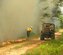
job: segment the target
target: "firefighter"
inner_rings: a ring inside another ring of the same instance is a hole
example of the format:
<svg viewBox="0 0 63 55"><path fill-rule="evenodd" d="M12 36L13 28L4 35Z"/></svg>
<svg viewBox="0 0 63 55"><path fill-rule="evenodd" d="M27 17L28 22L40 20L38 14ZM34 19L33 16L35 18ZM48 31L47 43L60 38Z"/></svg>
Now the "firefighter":
<svg viewBox="0 0 63 55"><path fill-rule="evenodd" d="M30 36L30 34L32 30L32 26L30 27L28 27L27 30L27 38L31 37Z"/></svg>

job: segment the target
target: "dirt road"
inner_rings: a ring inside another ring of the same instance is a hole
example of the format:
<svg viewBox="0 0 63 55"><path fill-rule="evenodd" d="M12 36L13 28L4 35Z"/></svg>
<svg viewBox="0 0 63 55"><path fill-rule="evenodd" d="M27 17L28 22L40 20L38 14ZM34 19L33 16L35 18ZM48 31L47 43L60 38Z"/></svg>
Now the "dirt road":
<svg viewBox="0 0 63 55"><path fill-rule="evenodd" d="M37 46L43 42L44 41L37 40L39 39L35 39L33 40L29 40L21 43L13 44L0 48L0 55L20 55L26 53L26 51Z"/></svg>

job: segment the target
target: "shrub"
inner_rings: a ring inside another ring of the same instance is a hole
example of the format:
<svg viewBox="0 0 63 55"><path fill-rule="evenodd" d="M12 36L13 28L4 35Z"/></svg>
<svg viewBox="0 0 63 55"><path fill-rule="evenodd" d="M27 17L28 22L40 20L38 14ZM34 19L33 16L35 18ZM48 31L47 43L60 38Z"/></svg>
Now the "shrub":
<svg viewBox="0 0 63 55"><path fill-rule="evenodd" d="M58 40L54 40L48 41L40 45L40 46L29 51L26 51L28 52L24 55L63 55L63 32L61 37L62 38Z"/></svg>

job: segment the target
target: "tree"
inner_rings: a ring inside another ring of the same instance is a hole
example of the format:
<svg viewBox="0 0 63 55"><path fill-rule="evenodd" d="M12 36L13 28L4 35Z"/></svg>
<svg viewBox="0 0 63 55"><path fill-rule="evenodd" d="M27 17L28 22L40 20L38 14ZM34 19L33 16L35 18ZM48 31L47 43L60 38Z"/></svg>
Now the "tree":
<svg viewBox="0 0 63 55"><path fill-rule="evenodd" d="M58 9L63 6L63 0L59 0L58 4L57 5L57 10L55 11L57 11L55 16L58 17L59 22L60 20L60 24L61 26L59 27L63 28L63 14L61 14L61 9Z"/></svg>

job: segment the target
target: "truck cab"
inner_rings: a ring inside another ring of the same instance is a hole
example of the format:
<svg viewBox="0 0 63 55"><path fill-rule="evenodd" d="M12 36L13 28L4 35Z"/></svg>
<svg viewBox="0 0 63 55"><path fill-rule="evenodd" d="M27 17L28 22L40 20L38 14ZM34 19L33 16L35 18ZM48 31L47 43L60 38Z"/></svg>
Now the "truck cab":
<svg viewBox="0 0 63 55"><path fill-rule="evenodd" d="M45 40L43 39L47 38L55 39L55 25L52 23L44 23L43 22L42 27L41 33L40 40Z"/></svg>

